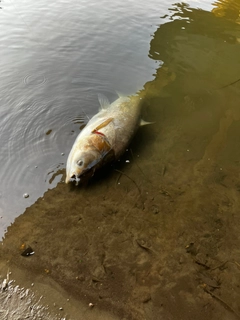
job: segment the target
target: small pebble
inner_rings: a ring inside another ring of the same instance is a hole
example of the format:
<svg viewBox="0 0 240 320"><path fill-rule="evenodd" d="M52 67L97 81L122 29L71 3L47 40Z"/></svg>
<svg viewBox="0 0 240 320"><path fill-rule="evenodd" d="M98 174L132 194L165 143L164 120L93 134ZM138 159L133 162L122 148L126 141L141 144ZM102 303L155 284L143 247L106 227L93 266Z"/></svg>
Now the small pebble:
<svg viewBox="0 0 240 320"><path fill-rule="evenodd" d="M124 162L129 163L130 163L130 160L127 160Z"/></svg>
<svg viewBox="0 0 240 320"><path fill-rule="evenodd" d="M24 193L23 196L24 198L28 198L29 196L29 194L28 193Z"/></svg>
<svg viewBox="0 0 240 320"><path fill-rule="evenodd" d="M33 288L34 284L34 283L32 283L31 285Z"/></svg>
<svg viewBox="0 0 240 320"><path fill-rule="evenodd" d="M38 168L38 166L35 166L35 168Z"/></svg>
<svg viewBox="0 0 240 320"><path fill-rule="evenodd" d="M93 303L89 303L89 307L92 308L94 307L94 304Z"/></svg>
<svg viewBox="0 0 240 320"><path fill-rule="evenodd" d="M35 253L31 247L29 245L21 254L22 256L27 257L31 256Z"/></svg>
<svg viewBox="0 0 240 320"><path fill-rule="evenodd" d="M63 156L66 154L62 153L60 154Z"/></svg>
<svg viewBox="0 0 240 320"><path fill-rule="evenodd" d="M61 308L60 306L59 310L63 310L62 306Z"/></svg>

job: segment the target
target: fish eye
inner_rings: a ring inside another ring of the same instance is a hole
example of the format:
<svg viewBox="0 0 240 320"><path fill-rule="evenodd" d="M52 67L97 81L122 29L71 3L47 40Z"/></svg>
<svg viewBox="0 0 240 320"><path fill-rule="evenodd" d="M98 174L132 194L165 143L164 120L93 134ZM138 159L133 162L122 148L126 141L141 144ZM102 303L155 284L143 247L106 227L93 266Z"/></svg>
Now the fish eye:
<svg viewBox="0 0 240 320"><path fill-rule="evenodd" d="M78 166L82 166L83 164L83 160L78 160L77 163Z"/></svg>

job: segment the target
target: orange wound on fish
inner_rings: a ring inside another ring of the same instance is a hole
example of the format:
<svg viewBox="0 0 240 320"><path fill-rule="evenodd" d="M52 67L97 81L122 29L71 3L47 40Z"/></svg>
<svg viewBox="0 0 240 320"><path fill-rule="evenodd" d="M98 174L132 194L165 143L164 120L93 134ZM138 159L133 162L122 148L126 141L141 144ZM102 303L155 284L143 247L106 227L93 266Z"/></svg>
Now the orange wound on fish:
<svg viewBox="0 0 240 320"><path fill-rule="evenodd" d="M104 134L94 134L97 132L94 132L94 133L91 140L92 141L92 145L102 154L106 154L107 153L111 150L111 146L107 138Z"/></svg>
<svg viewBox="0 0 240 320"><path fill-rule="evenodd" d="M102 132L95 130L94 129L93 133L101 135L105 137L105 136Z"/></svg>

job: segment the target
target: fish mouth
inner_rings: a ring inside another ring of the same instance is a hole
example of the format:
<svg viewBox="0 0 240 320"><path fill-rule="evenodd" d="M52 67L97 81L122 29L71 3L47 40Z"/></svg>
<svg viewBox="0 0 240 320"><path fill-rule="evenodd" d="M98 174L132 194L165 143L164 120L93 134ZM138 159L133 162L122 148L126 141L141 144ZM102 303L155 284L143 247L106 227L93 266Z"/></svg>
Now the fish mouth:
<svg viewBox="0 0 240 320"><path fill-rule="evenodd" d="M74 174L70 177L69 181L75 183L76 186L78 186L80 182L81 179L80 176L79 176L75 174Z"/></svg>
<svg viewBox="0 0 240 320"><path fill-rule="evenodd" d="M72 174L69 179L68 175L65 180L66 185L67 184L71 183L75 183L76 186L79 185L81 179L80 176L76 175L77 174Z"/></svg>
<svg viewBox="0 0 240 320"><path fill-rule="evenodd" d="M79 174L74 173L70 175L70 177L67 175L65 182L67 184L72 183L76 185L77 187L80 183L83 184L88 183L89 179L94 175L95 169L93 168L91 168L83 171Z"/></svg>

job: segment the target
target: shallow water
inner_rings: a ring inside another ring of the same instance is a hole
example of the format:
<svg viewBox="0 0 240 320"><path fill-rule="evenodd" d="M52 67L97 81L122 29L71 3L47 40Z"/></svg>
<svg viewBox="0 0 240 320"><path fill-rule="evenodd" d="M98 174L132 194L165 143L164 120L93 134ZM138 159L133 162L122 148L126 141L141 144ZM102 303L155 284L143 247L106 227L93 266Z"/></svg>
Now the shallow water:
<svg viewBox="0 0 240 320"><path fill-rule="evenodd" d="M153 259L150 284L156 286L157 263L172 250L179 250L177 256L168 257L168 272L174 272L176 258L180 260L181 248L201 235L201 231L209 232L214 240L210 252L203 252L217 261L223 259L220 253L212 253L227 234L226 225L231 225L224 214L237 221L239 164L240 158L239 138L240 50L240 29L239 6L237 1L219 1L213 4L208 1L189 1L188 5L182 4L175 5L168 1L151 1L147 3L130 1L122 3L106 1L94 2L80 1L72 6L66 1L53 2L6 1L1 4L0 43L1 48L0 73L1 98L0 113L1 168L0 177L0 236L4 236L5 256L1 257L22 267L32 266L33 275L51 269L53 279L66 288L77 288L76 281L71 282L81 270L81 276L88 280L81 282L82 290L89 295L88 274L94 274L94 290L99 284L98 278L107 276L98 264L103 258L106 270L120 259L123 269L116 272L124 277L131 272L127 268L136 258L137 264L133 269L143 273L148 264L146 257L121 246L115 238L120 237L121 243L137 241L138 247L148 251L150 238L155 255L158 243L162 250L159 259ZM145 99L144 118L156 124L140 130L131 145L131 151L125 155L119 165L123 175L112 171L105 173L85 190L73 190L61 183L68 153L80 129L98 109L97 93L103 93L112 101L117 97L116 90L124 94L138 93ZM25 241L36 247L36 257L30 258L33 265L14 257L18 247ZM198 225L197 233L183 236L186 224L189 228ZM85 264L79 266L76 253L81 252L81 259ZM113 283L108 279L113 295L118 284ZM222 222L221 227L213 215L214 211ZM124 300L128 291L121 293L118 298ZM66 239L65 245L58 247L62 239ZM113 256L119 245L119 257ZM173 244L175 236L182 240ZM238 291L232 301L237 301ZM133 304L137 293L133 293ZM137 284L141 282L136 274ZM214 233L219 230L221 237ZM30 197L24 198L25 192Z"/></svg>

